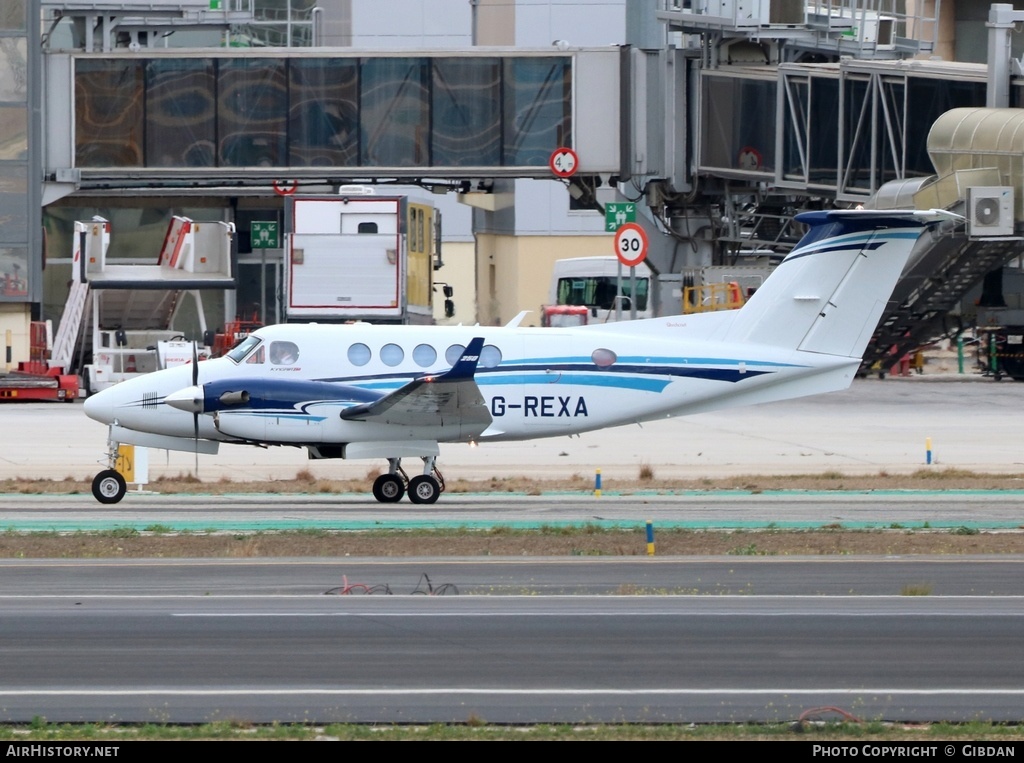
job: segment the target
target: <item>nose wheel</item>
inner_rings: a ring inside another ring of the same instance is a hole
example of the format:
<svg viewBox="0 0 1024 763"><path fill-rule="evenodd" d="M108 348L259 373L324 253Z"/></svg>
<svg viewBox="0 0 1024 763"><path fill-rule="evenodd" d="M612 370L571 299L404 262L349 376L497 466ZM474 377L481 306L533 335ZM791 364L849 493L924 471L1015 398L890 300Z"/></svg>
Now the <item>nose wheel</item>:
<svg viewBox="0 0 1024 763"><path fill-rule="evenodd" d="M127 491L126 481L120 473L112 469L108 469L97 474L92 483L92 492L97 501L104 504L113 504L118 502L123 498Z"/></svg>

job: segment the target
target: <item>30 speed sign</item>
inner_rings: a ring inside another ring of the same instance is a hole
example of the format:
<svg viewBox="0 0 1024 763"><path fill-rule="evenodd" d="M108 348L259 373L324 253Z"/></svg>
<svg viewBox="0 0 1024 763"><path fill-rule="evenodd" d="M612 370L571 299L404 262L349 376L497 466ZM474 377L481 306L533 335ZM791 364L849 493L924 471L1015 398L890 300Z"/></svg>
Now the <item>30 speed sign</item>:
<svg viewBox="0 0 1024 763"><path fill-rule="evenodd" d="M644 230L638 225L634 223L626 223L617 229L614 239L614 243L616 254L621 263L628 267L634 267L642 262L646 257L648 249L648 239Z"/></svg>

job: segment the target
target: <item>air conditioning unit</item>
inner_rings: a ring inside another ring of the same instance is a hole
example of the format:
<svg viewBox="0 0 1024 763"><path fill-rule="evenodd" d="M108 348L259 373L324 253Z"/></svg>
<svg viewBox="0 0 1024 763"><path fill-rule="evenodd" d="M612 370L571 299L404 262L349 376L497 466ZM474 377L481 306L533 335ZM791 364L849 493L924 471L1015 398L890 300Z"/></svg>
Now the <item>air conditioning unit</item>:
<svg viewBox="0 0 1024 763"><path fill-rule="evenodd" d="M989 187L969 187L967 195L968 219L968 237L1002 237L1014 235L1014 188L1007 186L993 186Z"/></svg>

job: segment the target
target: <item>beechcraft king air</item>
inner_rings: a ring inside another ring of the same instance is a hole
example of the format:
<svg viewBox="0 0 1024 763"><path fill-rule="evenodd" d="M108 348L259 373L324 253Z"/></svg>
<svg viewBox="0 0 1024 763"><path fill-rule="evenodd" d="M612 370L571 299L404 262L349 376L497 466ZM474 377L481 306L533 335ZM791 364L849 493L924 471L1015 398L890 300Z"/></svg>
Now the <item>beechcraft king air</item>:
<svg viewBox="0 0 1024 763"><path fill-rule="evenodd" d="M897 280L922 232L950 215L941 211L822 211L798 215L810 231L741 309L563 329L507 327L284 324L258 329L221 358L155 372L118 384L85 401L88 416L109 426L111 462L119 443L214 454L220 444L304 446L312 458L385 458L390 468L373 482L373 495L380 502L396 502L406 494L415 503L435 503L445 484L436 467L440 443L505 441L568 435L615 426L845 389L849 386ZM96 475L94 495L111 504L125 495L124 479L111 468ZM422 458L422 472L409 479L401 465L402 458Z"/></svg>

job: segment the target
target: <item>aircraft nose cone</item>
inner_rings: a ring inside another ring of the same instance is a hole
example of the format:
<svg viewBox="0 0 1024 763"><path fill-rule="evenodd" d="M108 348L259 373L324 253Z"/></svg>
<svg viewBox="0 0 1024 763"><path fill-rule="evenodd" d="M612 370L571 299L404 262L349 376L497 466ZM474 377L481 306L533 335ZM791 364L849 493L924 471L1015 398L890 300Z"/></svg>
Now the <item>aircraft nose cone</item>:
<svg viewBox="0 0 1024 763"><path fill-rule="evenodd" d="M112 423L114 417L112 400L110 396L104 391L87 398L84 403L84 411L88 417L101 423L108 424Z"/></svg>
<svg viewBox="0 0 1024 763"><path fill-rule="evenodd" d="M202 388L198 386L191 386L169 394L165 397L164 402L174 408L190 413L202 413L204 406L204 397Z"/></svg>

